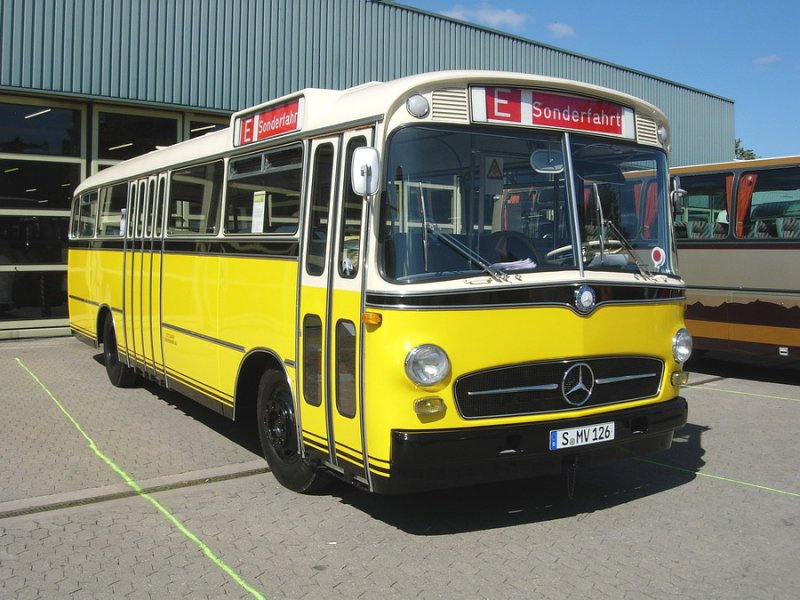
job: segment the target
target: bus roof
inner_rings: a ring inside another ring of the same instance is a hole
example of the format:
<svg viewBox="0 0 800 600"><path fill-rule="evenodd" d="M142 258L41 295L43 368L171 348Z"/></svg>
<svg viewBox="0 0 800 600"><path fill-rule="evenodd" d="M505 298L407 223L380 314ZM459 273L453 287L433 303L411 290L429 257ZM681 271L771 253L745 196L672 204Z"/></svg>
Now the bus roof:
<svg viewBox="0 0 800 600"><path fill-rule="evenodd" d="M677 175L686 174L694 174L708 172L713 172L764 168L800 165L800 155L792 156L750 159L752 160L737 160L724 162L682 166L680 167L671 167L670 172Z"/></svg>
<svg viewBox="0 0 800 600"><path fill-rule="evenodd" d="M414 75L387 82L371 82L343 90L332 90L309 88L236 112L231 116L230 127L139 156L108 168L88 178L76 188L75 195L89 188L164 170L168 166L172 167L222 155L238 147L258 146L269 140L289 140L315 132L338 129L343 125L381 121L403 104L412 93L449 89L465 89L471 85L522 87L547 90L598 98L629 107L658 123L666 124L666 116L652 104L624 93L594 85L570 80L520 73L474 70L432 72ZM254 128L269 121L264 137L247 138ZM456 122L451 116L440 119L428 114L426 121ZM461 122L470 122L467 115Z"/></svg>

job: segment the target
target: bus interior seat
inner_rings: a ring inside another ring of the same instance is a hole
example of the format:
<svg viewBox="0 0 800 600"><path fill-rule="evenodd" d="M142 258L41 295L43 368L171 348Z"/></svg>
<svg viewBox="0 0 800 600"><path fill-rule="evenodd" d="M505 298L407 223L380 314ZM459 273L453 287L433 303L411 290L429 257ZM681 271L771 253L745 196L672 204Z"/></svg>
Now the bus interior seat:
<svg viewBox="0 0 800 600"><path fill-rule="evenodd" d="M781 238L800 238L800 218L796 217L783 217L776 220L777 229Z"/></svg>
<svg viewBox="0 0 800 600"><path fill-rule="evenodd" d="M513 194L506 199L504 210L502 227L521 231L525 219L530 215L532 204L530 199L521 198L521 194Z"/></svg>
<svg viewBox="0 0 800 600"><path fill-rule="evenodd" d="M533 237L535 240L548 238L552 238L554 231L554 224L552 220L548 219L545 211L539 211L533 217Z"/></svg>
<svg viewBox="0 0 800 600"><path fill-rule="evenodd" d="M769 223L764 220L755 220L752 225L748 237L755 238L772 238L776 237L775 224L774 222Z"/></svg>
<svg viewBox="0 0 800 600"><path fill-rule="evenodd" d="M598 239L598 224L585 224L584 227L584 241L589 241Z"/></svg>
<svg viewBox="0 0 800 600"><path fill-rule="evenodd" d="M710 224L706 221L702 220L697 220L693 221L690 221L688 230L689 232L689 237L693 239L706 239L711 237L708 226Z"/></svg>

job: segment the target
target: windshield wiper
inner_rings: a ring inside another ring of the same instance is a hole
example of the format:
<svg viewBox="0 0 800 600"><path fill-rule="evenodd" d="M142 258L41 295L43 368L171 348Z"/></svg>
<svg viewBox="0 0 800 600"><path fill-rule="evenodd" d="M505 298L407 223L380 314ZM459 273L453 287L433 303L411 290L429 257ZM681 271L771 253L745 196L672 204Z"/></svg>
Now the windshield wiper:
<svg viewBox="0 0 800 600"><path fill-rule="evenodd" d="M629 256L635 263L641 275L647 279L652 279L653 274L642 261L638 257L634 248L613 222L610 219L605 221L604 226L611 230L614 235L626 251Z"/></svg>
<svg viewBox="0 0 800 600"><path fill-rule="evenodd" d="M507 274L497 268L479 254L449 234L441 230L437 224L426 222L425 229L435 235L445 243L449 247L470 261L478 265L495 280L499 282L504 282L508 280Z"/></svg>
<svg viewBox="0 0 800 600"><path fill-rule="evenodd" d="M478 265L494 279L499 282L503 282L507 281L507 276L495 267L488 261L455 238L441 230L436 223L432 223L427 220L427 213L423 186L421 182L418 182L418 186L420 203L420 211L422 216L423 226L423 265L425 270L428 271L428 246L427 233L430 232L434 234L453 250L460 254L468 260Z"/></svg>

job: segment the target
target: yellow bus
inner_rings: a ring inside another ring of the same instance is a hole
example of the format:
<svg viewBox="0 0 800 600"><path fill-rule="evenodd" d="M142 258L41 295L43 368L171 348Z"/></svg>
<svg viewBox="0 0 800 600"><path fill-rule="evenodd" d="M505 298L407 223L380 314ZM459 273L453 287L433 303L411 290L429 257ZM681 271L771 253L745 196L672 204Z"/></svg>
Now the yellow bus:
<svg viewBox="0 0 800 600"><path fill-rule="evenodd" d="M667 160L668 126L664 115L651 105L618 92L566 80L500 72L458 71L423 74L339 91L307 89L234 114L228 129L150 153L94 174L76 189L70 234L69 275L70 324L76 336L104 350L107 374L116 387L152 379L234 419L256 422L265 457L277 480L294 491L316 490L333 476L378 493L396 493L529 477L666 448L687 418L687 403L679 394L692 341L684 327L685 285L676 272Z"/></svg>
<svg viewBox="0 0 800 600"><path fill-rule="evenodd" d="M685 191L682 212L674 219L682 273L687 283L687 327L692 332L698 351L722 350L766 357L785 364L796 363L800 354L800 267L800 156L783 157L691 166L672 169L672 174L678 178L677 185Z"/></svg>

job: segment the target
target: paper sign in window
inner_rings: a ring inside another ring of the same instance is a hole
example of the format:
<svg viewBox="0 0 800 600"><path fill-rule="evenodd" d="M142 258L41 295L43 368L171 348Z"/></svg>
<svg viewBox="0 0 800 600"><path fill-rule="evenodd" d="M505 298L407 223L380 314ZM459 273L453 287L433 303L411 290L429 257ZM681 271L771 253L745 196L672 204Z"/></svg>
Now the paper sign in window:
<svg viewBox="0 0 800 600"><path fill-rule="evenodd" d="M252 222L251 233L264 233L264 222L266 198L266 191L258 191L253 194Z"/></svg>

